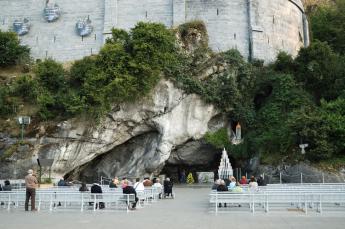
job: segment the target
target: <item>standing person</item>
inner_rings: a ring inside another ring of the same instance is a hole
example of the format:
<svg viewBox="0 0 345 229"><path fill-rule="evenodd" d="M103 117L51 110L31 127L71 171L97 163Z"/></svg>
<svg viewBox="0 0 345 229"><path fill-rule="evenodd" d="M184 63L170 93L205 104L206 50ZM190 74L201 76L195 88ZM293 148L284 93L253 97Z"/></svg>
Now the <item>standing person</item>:
<svg viewBox="0 0 345 229"><path fill-rule="evenodd" d="M155 181L155 182L152 187L157 190L159 195L159 199L161 199L163 190L163 187L161 183L160 184L160 180L158 177Z"/></svg>
<svg viewBox="0 0 345 229"><path fill-rule="evenodd" d="M172 189L173 187L173 182L169 179L171 178L165 178L167 179L163 182L164 190L164 199L166 196L170 196L171 194L172 198L173 196L174 198Z"/></svg>
<svg viewBox="0 0 345 229"><path fill-rule="evenodd" d="M37 211L37 209L35 207L35 195L38 182L37 179L33 173L33 169L29 169L27 173L29 174L25 177L26 192L25 209L25 211L28 211L28 206L29 200L31 197L31 211Z"/></svg>
<svg viewBox="0 0 345 229"><path fill-rule="evenodd" d="M185 170L182 170L180 176L180 183L186 183L186 175Z"/></svg>

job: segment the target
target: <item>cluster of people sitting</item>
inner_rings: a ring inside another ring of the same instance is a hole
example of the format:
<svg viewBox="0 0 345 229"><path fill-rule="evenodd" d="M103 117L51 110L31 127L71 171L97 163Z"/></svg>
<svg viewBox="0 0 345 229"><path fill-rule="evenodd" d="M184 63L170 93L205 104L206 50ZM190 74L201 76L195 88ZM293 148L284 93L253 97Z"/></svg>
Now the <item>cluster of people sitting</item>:
<svg viewBox="0 0 345 229"><path fill-rule="evenodd" d="M252 175L248 182L247 177L243 176L242 176L241 180L238 182L234 176L230 176L229 179L224 180L220 179L217 179L212 187L212 190L216 190L220 192L223 191L230 191L238 193L242 193L243 191L243 186L248 186L249 190L255 190L260 186L264 186L265 182L262 176L261 176L257 179L253 176Z"/></svg>
<svg viewBox="0 0 345 229"><path fill-rule="evenodd" d="M3 187L0 183L0 191L12 191L12 187L9 180L5 180L4 183Z"/></svg>
<svg viewBox="0 0 345 229"><path fill-rule="evenodd" d="M137 203L140 200L137 196L137 192L145 191L145 187L152 187L163 191L159 195L160 199L164 190L164 197L172 195L172 190L173 184L170 180L170 178L165 178L163 185L160 182L160 178L154 178L152 181L148 178L146 178L142 181L137 177L134 184L126 178L122 178L121 183L117 177L115 177L109 185L109 188L116 188L120 186L122 189L124 194L135 194L135 200L130 207L131 210L135 210ZM91 187L91 193L102 193L102 188L99 183L95 182ZM90 190L86 187L86 183L82 183L79 192L86 192ZM102 209L106 207L103 202L99 202L99 207L97 203L96 208ZM91 205L94 203L90 202L89 204Z"/></svg>
<svg viewBox="0 0 345 229"><path fill-rule="evenodd" d="M253 176L252 175L248 182L247 177L243 176L242 176L241 180L238 182L234 176L230 176L229 179L224 180L220 179L216 180L212 187L212 190L216 190L218 192L230 191L233 193L243 193L243 188L244 186L248 187L250 191L254 191L258 189L258 186L264 186L265 182L262 176L261 176L257 179ZM222 206L221 202L217 205L222 208ZM226 203L224 203L224 207L226 207ZM241 207L241 205L238 206Z"/></svg>

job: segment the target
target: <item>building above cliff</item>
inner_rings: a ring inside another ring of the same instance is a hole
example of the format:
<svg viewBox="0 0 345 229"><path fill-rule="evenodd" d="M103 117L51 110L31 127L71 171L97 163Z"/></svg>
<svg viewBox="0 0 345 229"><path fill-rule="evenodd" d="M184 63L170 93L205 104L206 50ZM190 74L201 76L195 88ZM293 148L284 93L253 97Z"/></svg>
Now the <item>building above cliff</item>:
<svg viewBox="0 0 345 229"><path fill-rule="evenodd" d="M216 52L225 51L232 48L238 49L247 59L262 59L266 62L272 62L279 51L284 51L295 56L300 48L309 44L308 23L304 12L303 5L300 0L157 0L85 0L81 2L76 0L55 0L50 2L58 4L60 11L60 18L53 22L48 22L44 19L43 12L46 5L46 0L1 0L0 5L0 30L13 30L13 21L27 18L30 22L31 28L28 34L20 37L22 43L30 46L32 56L36 59L42 59L50 57L59 61L68 61L78 59L93 54L98 53L105 40L110 34L112 27L130 29L139 21L164 23L167 27L174 27L189 21L202 20L207 26L210 47ZM81 37L77 34L75 26L78 20L88 18L92 21L93 31L88 37Z"/></svg>

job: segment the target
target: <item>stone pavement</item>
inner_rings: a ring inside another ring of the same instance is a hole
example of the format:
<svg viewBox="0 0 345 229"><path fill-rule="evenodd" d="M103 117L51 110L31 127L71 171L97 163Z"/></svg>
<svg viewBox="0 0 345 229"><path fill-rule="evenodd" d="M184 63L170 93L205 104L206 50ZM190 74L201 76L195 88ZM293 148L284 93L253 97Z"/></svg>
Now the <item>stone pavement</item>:
<svg viewBox="0 0 345 229"><path fill-rule="evenodd" d="M234 229L238 228L245 229L292 229L296 228L311 229L343 229L345 224L345 213L329 213L321 215L313 213L306 216L300 212L272 212L268 214L259 212L254 215L248 212L223 214L217 216L213 213L209 213L208 202L208 188L195 188L175 187L176 199L167 199L146 207L129 213L119 212L71 212L40 212L36 213L26 212L22 209L9 212L2 210L0 212L0 229L17 229L21 228L30 229L86 229L90 228L95 229L129 228L152 229L168 229L173 228L184 229L229 228Z"/></svg>

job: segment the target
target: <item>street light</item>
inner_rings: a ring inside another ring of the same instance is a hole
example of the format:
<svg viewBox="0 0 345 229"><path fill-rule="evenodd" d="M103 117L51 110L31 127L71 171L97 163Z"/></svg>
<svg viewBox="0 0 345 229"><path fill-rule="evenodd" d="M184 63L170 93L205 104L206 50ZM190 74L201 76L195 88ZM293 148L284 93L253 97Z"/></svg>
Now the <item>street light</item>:
<svg viewBox="0 0 345 229"><path fill-rule="evenodd" d="M310 145L306 144L300 144L299 146L301 149L301 153L303 156L306 152L305 153L305 148L306 148Z"/></svg>
<svg viewBox="0 0 345 229"><path fill-rule="evenodd" d="M21 140L23 140L24 134L24 125L29 125L31 121L31 118L28 116L19 116L18 118L18 122L21 126Z"/></svg>

